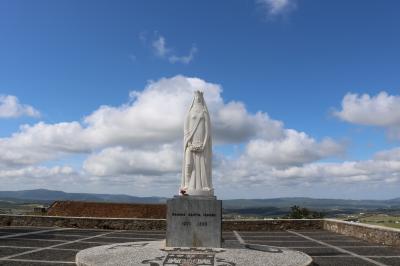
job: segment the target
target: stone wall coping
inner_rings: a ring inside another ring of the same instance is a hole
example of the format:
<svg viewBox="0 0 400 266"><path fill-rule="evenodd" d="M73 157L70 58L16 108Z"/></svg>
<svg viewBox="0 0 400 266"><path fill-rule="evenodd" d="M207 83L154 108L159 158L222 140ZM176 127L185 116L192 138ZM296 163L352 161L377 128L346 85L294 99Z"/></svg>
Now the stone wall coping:
<svg viewBox="0 0 400 266"><path fill-rule="evenodd" d="M242 221L250 221L248 222L255 221L259 221L257 222L264 221L298 221L323 221L327 219L223 219L223 221L233 222Z"/></svg>
<svg viewBox="0 0 400 266"><path fill-rule="evenodd" d="M70 216L59 216L37 215L28 215L6 214L0 214L0 217L40 217L51 218L72 219L83 219L104 220L145 220L154 221L152 220L160 221L164 221L167 219L145 218L121 218L99 217L82 217L76 216L78 217ZM267 221L265 222L274 221L319 221L330 220L335 221L334 219L223 219L223 221L230 222L258 222ZM341 221L342 220L338 220L336 221Z"/></svg>
<svg viewBox="0 0 400 266"><path fill-rule="evenodd" d="M66 219L81 219L86 220L84 219L93 220L118 220L143 221L165 221L166 219L146 218L120 218L100 217L82 217L62 216L57 216L37 215L20 215L0 214L0 217L24 217L47 218Z"/></svg>
<svg viewBox="0 0 400 266"><path fill-rule="evenodd" d="M338 223L347 224L347 225L363 227L367 228L393 232L400 233L400 229L392 228L378 225L374 225L363 223L354 222L346 221L335 219L322 219L325 221Z"/></svg>
<svg viewBox="0 0 400 266"><path fill-rule="evenodd" d="M265 222L267 223L272 221L279 222L288 222L292 221L307 222L311 221L316 222L324 221L345 224L352 226L362 227L367 228L378 230L391 232L400 233L400 229L393 228L376 225L372 225L363 223L359 223L334 219L330 219L327 218L323 219L223 219L223 222ZM74 219L81 220L105 220L116 221L120 220L125 221L166 221L166 219L144 218L120 218L98 217L81 217L59 216L53 216L31 215L20 215L0 214L0 217L24 217L41 218L66 219L70 220Z"/></svg>

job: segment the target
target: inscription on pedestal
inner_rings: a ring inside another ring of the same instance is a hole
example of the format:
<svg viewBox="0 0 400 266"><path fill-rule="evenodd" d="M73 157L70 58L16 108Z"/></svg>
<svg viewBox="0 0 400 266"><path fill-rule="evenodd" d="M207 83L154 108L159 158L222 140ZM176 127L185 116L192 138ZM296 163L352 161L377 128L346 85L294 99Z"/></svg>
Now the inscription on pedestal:
<svg viewBox="0 0 400 266"><path fill-rule="evenodd" d="M169 247L221 247L221 210L222 212L221 201L213 197L178 196L167 201L167 234L166 245Z"/></svg>

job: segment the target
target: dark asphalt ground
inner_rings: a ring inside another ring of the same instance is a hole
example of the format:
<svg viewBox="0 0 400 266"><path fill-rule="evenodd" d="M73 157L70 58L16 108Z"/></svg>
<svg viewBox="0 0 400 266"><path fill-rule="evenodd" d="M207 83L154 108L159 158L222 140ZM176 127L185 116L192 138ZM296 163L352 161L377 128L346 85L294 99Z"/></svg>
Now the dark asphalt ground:
<svg viewBox="0 0 400 266"><path fill-rule="evenodd" d="M80 250L100 245L125 242L160 240L165 238L165 231L116 231L58 228L10 227L0 227L0 265L34 265L74 265L75 256ZM342 266L351 265L367 266L372 265L400 265L400 249L391 248L386 246L368 243L354 238L322 230L312 231L276 231L268 232L264 231L254 232L223 232L224 247L239 247L241 240L249 244L258 244L285 247L304 252L312 256L316 265L338 265Z"/></svg>

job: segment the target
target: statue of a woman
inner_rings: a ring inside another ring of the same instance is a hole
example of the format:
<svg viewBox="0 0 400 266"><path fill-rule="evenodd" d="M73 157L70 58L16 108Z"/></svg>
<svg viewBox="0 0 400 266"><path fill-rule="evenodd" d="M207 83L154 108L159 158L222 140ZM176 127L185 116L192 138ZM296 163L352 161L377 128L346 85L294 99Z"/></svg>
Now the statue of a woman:
<svg viewBox="0 0 400 266"><path fill-rule="evenodd" d="M193 100L184 123L184 153L183 160L182 179L180 191L181 194L208 196L213 196L212 175L211 177L212 167L211 163L212 151L210 116L203 97L203 92L195 91Z"/></svg>

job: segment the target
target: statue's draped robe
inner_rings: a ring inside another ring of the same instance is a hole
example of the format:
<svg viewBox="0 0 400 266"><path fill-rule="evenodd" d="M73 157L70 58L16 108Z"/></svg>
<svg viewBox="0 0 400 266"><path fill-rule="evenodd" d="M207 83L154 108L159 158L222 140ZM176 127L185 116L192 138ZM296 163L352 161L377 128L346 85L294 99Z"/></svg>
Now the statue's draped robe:
<svg viewBox="0 0 400 266"><path fill-rule="evenodd" d="M186 188L190 191L197 190L212 190L211 161L212 153L211 132L210 117L207 109L204 105L200 112L193 111L193 103L186 117L184 125L184 153L182 175L182 181L181 188ZM192 144L196 146L202 146L206 137L206 140L204 150L195 152L190 150L189 146ZM191 168L187 168L188 164L190 164Z"/></svg>

